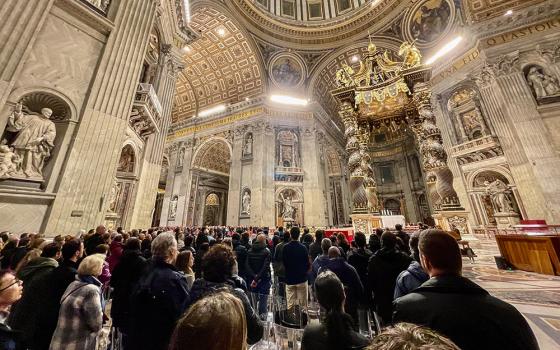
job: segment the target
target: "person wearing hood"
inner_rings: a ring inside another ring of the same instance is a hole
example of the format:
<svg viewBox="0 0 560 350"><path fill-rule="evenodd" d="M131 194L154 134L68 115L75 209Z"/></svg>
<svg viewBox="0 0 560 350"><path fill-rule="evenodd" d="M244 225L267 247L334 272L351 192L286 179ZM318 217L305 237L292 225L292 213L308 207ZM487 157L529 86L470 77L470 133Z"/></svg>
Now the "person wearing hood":
<svg viewBox="0 0 560 350"><path fill-rule="evenodd" d="M234 287L234 283L231 279L235 262L235 257L233 251L228 247L222 244L218 244L211 247L209 251L204 256L202 266L203 278L196 279L190 292L190 301L189 306L195 303L205 296L215 292L226 291L241 300L243 307L247 324L247 343L251 345L257 343L263 336L263 325L260 319L254 310L247 296L243 290Z"/></svg>
<svg viewBox="0 0 560 350"><path fill-rule="evenodd" d="M96 350L97 341L97 337L102 328L103 322L103 310L104 302L101 290L102 283L96 278L101 274L105 257L101 254L92 254L83 259L78 268L77 273L76 280L69 285L63 295L60 301L60 310L57 325L52 338L49 350Z"/></svg>
<svg viewBox="0 0 560 350"><path fill-rule="evenodd" d="M128 349L127 336L130 330L130 311L131 295L134 287L141 277L147 266L147 261L142 255L140 248L141 244L139 238L133 237L127 240L125 244L122 256L118 263L114 268L110 282L110 285L113 289L112 295L111 314L112 324L121 332L123 343L123 349Z"/></svg>
<svg viewBox="0 0 560 350"><path fill-rule="evenodd" d="M123 253L123 246L122 242L123 238L122 235L117 235L111 243L109 247L109 255L106 260L108 264L108 267L111 274L118 263Z"/></svg>
<svg viewBox="0 0 560 350"><path fill-rule="evenodd" d="M446 232L438 229L432 229L421 232L419 242L420 262L431 278L409 294L395 300L394 322L408 322L427 327L447 337L463 350L495 349L522 350L538 350L539 346L534 334L524 316L513 306L491 295L477 284L462 276L462 257L456 240Z"/></svg>
<svg viewBox="0 0 560 350"><path fill-rule="evenodd" d="M359 304L363 298L364 290L362 283L356 269L352 266L341 256L340 251L337 247L331 247L328 251L329 261L319 271L319 275L322 271L329 270L335 273L344 286L346 296L345 301L345 311L353 317L354 322L358 323L358 308Z"/></svg>
<svg viewBox="0 0 560 350"><path fill-rule="evenodd" d="M271 272L270 268L271 258L271 254L267 246L265 234L259 234L253 243L251 248L248 253L248 265L247 274L251 293L252 292L258 294L258 312L260 317L266 319L267 307L267 301L271 286Z"/></svg>
<svg viewBox="0 0 560 350"><path fill-rule="evenodd" d="M34 332L31 335L33 339L33 344L32 349L37 350L48 350L53 333L56 328L59 314L61 298L67 288L75 279L78 267L78 262L82 257L84 250L83 243L77 239L73 239L66 242L62 247L62 262L54 269L49 273L41 277L37 282L41 291L41 296L40 306L37 310L37 316L34 328Z"/></svg>
<svg viewBox="0 0 560 350"><path fill-rule="evenodd" d="M368 283L369 293L373 295L373 303L374 309L381 319L384 325L388 325L391 323L392 311L392 305L396 280L397 276L403 271L407 269L412 259L407 255L403 253L396 248L397 240L396 236L392 233L388 231L381 235L381 249L374 254L370 259L368 265Z"/></svg>
<svg viewBox="0 0 560 350"><path fill-rule="evenodd" d="M32 260L16 274L16 277L22 281L24 286L22 297L12 308L8 323L13 329L21 332L23 337L22 341L26 344L31 344L32 340L32 335L36 320L37 314L37 310L42 306L43 296L42 284L39 282L53 271L58 265L57 261L60 257L61 253L61 249L59 245L55 243L50 243L45 246L42 251L41 256Z"/></svg>
<svg viewBox="0 0 560 350"><path fill-rule="evenodd" d="M409 293L420 286L423 283L429 279L429 277L420 264L420 261L418 245L420 233L416 232L411 237L409 241L410 249L412 252L411 256L413 260L405 271L402 271L397 278L394 294L394 300Z"/></svg>

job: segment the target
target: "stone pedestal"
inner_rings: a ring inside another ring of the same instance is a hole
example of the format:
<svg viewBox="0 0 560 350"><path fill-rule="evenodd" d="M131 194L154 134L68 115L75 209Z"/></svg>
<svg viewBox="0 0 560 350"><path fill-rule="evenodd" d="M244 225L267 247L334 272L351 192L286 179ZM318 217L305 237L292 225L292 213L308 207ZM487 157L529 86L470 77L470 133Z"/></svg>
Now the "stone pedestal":
<svg viewBox="0 0 560 350"><path fill-rule="evenodd" d="M382 217L374 214L353 214L349 216L351 217L355 233L361 232L367 235L373 233L375 229L379 227L383 227L382 224Z"/></svg>
<svg viewBox="0 0 560 350"><path fill-rule="evenodd" d="M469 223L468 218L469 212L464 210L459 210L453 211L444 211L436 212L433 216L437 225L441 227L445 231L449 231L456 227L460 232L462 236L467 235L472 235L472 229Z"/></svg>
<svg viewBox="0 0 560 350"><path fill-rule="evenodd" d="M497 228L499 229L503 229L510 228L515 225L519 224L520 220L518 213L510 212L508 213L496 213L495 212L494 217L496 220Z"/></svg>

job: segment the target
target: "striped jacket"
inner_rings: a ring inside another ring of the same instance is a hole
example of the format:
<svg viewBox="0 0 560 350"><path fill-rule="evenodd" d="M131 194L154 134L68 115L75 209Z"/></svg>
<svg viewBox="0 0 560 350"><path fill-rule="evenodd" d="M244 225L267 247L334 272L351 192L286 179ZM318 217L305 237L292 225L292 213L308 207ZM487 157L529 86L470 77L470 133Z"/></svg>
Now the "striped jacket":
<svg viewBox="0 0 560 350"><path fill-rule="evenodd" d="M50 344L50 350L95 350L96 346L96 338L102 327L103 316L102 312L100 282L99 285L92 284L76 280L69 285L61 299L61 306L57 326Z"/></svg>

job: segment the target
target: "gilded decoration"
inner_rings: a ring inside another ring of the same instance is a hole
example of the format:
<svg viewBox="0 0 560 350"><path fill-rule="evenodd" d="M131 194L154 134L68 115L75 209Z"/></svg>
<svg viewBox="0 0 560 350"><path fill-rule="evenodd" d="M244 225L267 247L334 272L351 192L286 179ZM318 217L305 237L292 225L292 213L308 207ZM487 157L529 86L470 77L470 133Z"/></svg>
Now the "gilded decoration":
<svg viewBox="0 0 560 350"><path fill-rule="evenodd" d="M203 144L197 152L192 166L204 170L208 170L228 175L230 171L231 155L228 145L222 140L209 140Z"/></svg>
<svg viewBox="0 0 560 350"><path fill-rule="evenodd" d="M414 41L421 47L434 45L448 33L453 24L455 9L454 1L446 0L427 0L420 2L415 6L406 20L405 33L408 40Z"/></svg>

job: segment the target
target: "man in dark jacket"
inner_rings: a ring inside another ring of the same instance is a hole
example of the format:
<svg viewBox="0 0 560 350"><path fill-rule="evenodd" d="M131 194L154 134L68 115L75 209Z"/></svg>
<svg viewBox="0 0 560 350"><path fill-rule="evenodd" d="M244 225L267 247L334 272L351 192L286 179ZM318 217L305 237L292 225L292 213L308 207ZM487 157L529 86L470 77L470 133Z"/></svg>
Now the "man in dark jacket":
<svg viewBox="0 0 560 350"><path fill-rule="evenodd" d="M401 239L402 243L403 244L400 244L398 248L403 252L406 254L410 255L409 242L410 237L409 237L408 233L404 232L402 228L402 225L396 223L395 228L396 232L396 236Z"/></svg>
<svg viewBox="0 0 560 350"><path fill-rule="evenodd" d="M421 232L419 245L420 259L423 266L431 278L410 294L395 300L394 322L408 322L426 326L449 338L459 347L464 350L492 349L533 350L539 349L535 336L523 316L511 305L492 296L478 285L461 276L462 264L461 254L456 240L444 231L432 229Z"/></svg>
<svg viewBox="0 0 560 350"><path fill-rule="evenodd" d="M185 311L190 301L186 279L176 269L174 265L177 255L177 243L173 233L167 232L158 235L151 243L152 262L134 289L132 294L130 307L131 319L129 339L130 349L139 350L166 350L176 322Z"/></svg>
<svg viewBox="0 0 560 350"><path fill-rule="evenodd" d="M33 339L33 345L31 348L35 350L48 350L52 337L57 325L60 307L60 302L61 298L69 284L75 280L78 266L78 261L82 258L84 250L83 243L75 238L66 242L62 247L62 262L48 274L44 275L37 282L38 286L41 291L39 306L36 310L37 314L34 330L31 334Z"/></svg>
<svg viewBox="0 0 560 350"><path fill-rule="evenodd" d="M313 262L317 256L322 255L321 242L324 236L324 231L320 229L318 229L315 233L315 241L310 245L309 250L310 261Z"/></svg>
<svg viewBox="0 0 560 350"><path fill-rule="evenodd" d="M394 294L394 300L409 293L413 290L417 288L423 283L429 279L428 274L423 269L420 264L418 245L420 232L416 232L410 239L409 243L412 254L411 256L413 260L405 271L401 272L397 278Z"/></svg>
<svg viewBox="0 0 560 350"><path fill-rule="evenodd" d="M357 248L352 250L348 257L348 263L355 268L360 278L362 284L366 289L367 283L367 272L369 260L373 254L366 246L366 237L363 232L356 233L354 241L356 242Z"/></svg>
<svg viewBox="0 0 560 350"><path fill-rule="evenodd" d="M381 236L383 233L383 229L379 228L377 228L374 233L370 234L368 242L368 245L370 250L374 255L380 248L381 250Z"/></svg>
<svg viewBox="0 0 560 350"><path fill-rule="evenodd" d="M95 253L95 250L98 245L103 244L105 243L103 239L103 235L107 232L105 226L101 225L96 228L96 229L95 233L91 236L85 239L84 243L85 251L87 255L91 255Z"/></svg>
<svg viewBox="0 0 560 350"><path fill-rule="evenodd" d="M23 268L17 273L17 277L23 282L23 289L22 298L15 304L12 307L8 322L9 326L22 333L23 341L26 344L32 344L33 339L32 337L37 315L36 311L41 306L43 295L42 285L39 282L47 275L58 266L57 260L60 259L61 249L59 245L55 243L50 243L43 248L41 256L32 260Z"/></svg>
<svg viewBox="0 0 560 350"><path fill-rule="evenodd" d="M286 244L290 242L290 236L289 232L280 231L282 235L282 242L277 245L275 249L275 253L273 259L273 264L274 274L278 281L279 296L285 296L285 270L283 262L283 249Z"/></svg>
<svg viewBox="0 0 560 350"><path fill-rule="evenodd" d="M381 237L381 244L382 248L371 257L368 266L368 287L373 295L373 305L376 312L381 318L383 324L387 325L391 323L392 309L392 305L396 280L399 273L407 268L411 261L410 257L396 249L396 236L390 232L385 232Z"/></svg>
<svg viewBox="0 0 560 350"><path fill-rule="evenodd" d="M235 263L235 258L231 249L224 245L214 245L205 255L203 259L203 278L197 279L194 283L190 292L190 299L189 306L210 293L226 290L240 299L243 304L247 326L247 338L246 340L248 344L255 344L263 337L263 325L259 318L256 314L246 294L240 289L235 287L234 282L231 280Z"/></svg>
<svg viewBox="0 0 560 350"><path fill-rule="evenodd" d="M310 265L308 253L306 247L298 241L300 231L298 227L292 227L290 230L291 241L283 247L283 251L282 258L286 276L286 290L287 306L289 310L296 305L306 308L308 295L307 276L310 269Z"/></svg>
<svg viewBox="0 0 560 350"><path fill-rule="evenodd" d="M241 241L241 235L238 233L234 233L232 236L232 242L233 250L235 254L237 262L238 268L238 275L242 278L248 283L250 284L251 281L246 281L251 277L247 275L247 259L248 251L244 244Z"/></svg>
<svg viewBox="0 0 560 350"><path fill-rule="evenodd" d="M115 267L111 276L110 285L113 289L112 295L113 299L111 306L111 316L113 325L121 332L123 339L123 348L127 350L128 340L127 338L130 331L130 309L131 295L134 288L140 279L148 264L146 260L142 255L140 248L140 242L138 238L132 237L126 241L121 259Z"/></svg>
<svg viewBox="0 0 560 350"><path fill-rule="evenodd" d="M345 311L352 316L354 321L358 322L358 306L361 300L363 299L364 289L356 269L349 264L340 254L340 250L336 247L331 247L328 251L329 261L318 271L320 273L325 270L329 270L335 273L342 283L343 284L346 296L345 303Z"/></svg>
<svg viewBox="0 0 560 350"><path fill-rule="evenodd" d="M251 248L248 253L248 276L250 281L249 286L252 293L258 294L258 312L260 317L266 319L267 309L267 301L271 286L271 270L270 272L271 255L266 243L266 236L263 234L259 234L253 243Z"/></svg>
<svg viewBox="0 0 560 350"><path fill-rule="evenodd" d="M327 238L323 238L321 244L322 254L316 257L316 259L312 262L311 273L310 271L309 285L313 286L321 268L327 264L329 260L328 252L332 245L332 241Z"/></svg>

